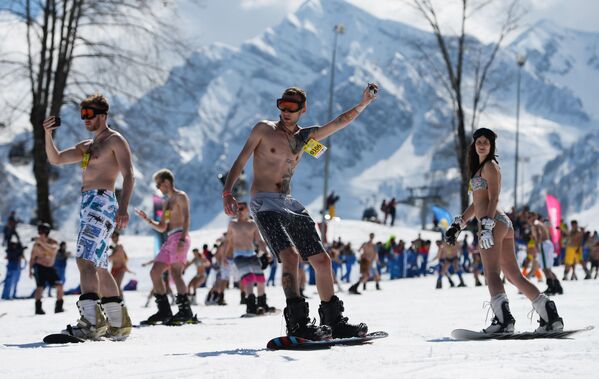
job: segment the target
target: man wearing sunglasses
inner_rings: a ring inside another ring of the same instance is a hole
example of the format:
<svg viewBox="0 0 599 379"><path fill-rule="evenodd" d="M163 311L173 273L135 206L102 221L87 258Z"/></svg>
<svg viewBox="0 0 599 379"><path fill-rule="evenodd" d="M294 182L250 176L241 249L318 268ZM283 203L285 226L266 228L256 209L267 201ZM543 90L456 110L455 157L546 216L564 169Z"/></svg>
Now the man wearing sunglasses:
<svg viewBox="0 0 599 379"><path fill-rule="evenodd" d="M80 104L81 117L87 130L95 135L93 139L83 141L72 147L59 151L54 143L53 132L58 126L56 116L48 117L43 124L45 131L45 149L50 163L55 165L75 163L80 163L82 170L82 198L80 212L80 225L77 241L77 263L80 273L81 295L77 304L81 315L76 325L68 325L64 333L87 339L97 339L103 336L116 340L126 339L131 332L131 323L127 310L119 293L119 289L114 279L108 270L108 249L113 230L126 228L129 218L127 209L134 185L134 175L129 145L123 136L109 127L106 120L109 107L107 99L98 93L83 100ZM116 179L120 173L123 177L122 193L118 202L114 193Z"/></svg>
<svg viewBox="0 0 599 379"><path fill-rule="evenodd" d="M306 111L306 96L304 90L294 87L288 88L277 102L277 106L280 111L279 121L261 121L254 128L227 176L222 196L225 213L231 217L238 213L238 204L231 191L247 161L253 153L253 173L251 212L263 238L282 264L282 282L287 305L284 311L288 335L314 340L360 336L367 334L367 327L363 322L353 326L343 314L343 303L334 294L334 283L330 258L326 253L312 219L302 204L291 196L290 182L305 147L321 140L350 124L374 99L378 88L376 84L369 84L364 91L359 104L323 126L303 129L298 126L299 119ZM308 304L300 295L298 276L300 257L315 268L317 289L321 300L319 311L321 326L310 322Z"/></svg>

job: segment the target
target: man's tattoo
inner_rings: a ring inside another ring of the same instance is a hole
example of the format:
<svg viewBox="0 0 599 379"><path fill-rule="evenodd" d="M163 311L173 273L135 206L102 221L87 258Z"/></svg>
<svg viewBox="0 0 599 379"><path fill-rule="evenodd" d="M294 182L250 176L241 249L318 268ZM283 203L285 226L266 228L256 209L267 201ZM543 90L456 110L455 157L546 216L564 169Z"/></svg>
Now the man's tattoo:
<svg viewBox="0 0 599 379"><path fill-rule="evenodd" d="M354 108L352 108L352 109L342 114L336 118L335 122L338 124L343 124L348 123L355 119L359 114L359 112Z"/></svg>
<svg viewBox="0 0 599 379"><path fill-rule="evenodd" d="M288 171L283 177L280 184L279 189L280 193L285 194L290 194L291 190L290 185L291 179L294 173L293 168L289 167Z"/></svg>
<svg viewBox="0 0 599 379"><path fill-rule="evenodd" d="M299 297L299 294L296 288L297 288L297 281L293 274L292 273L284 272L282 275L282 284L284 291L285 297L289 299L291 298L295 298Z"/></svg>
<svg viewBox="0 0 599 379"><path fill-rule="evenodd" d="M297 134L290 137L289 136L287 137L290 148L293 154L298 154L301 150L304 144L299 135Z"/></svg>

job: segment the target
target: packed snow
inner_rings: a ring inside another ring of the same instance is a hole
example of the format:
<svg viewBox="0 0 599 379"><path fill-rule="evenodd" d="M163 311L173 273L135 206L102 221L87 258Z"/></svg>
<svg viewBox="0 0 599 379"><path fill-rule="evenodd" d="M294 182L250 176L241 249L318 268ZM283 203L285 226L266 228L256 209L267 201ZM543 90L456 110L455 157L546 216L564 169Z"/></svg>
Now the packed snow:
<svg viewBox="0 0 599 379"><path fill-rule="evenodd" d="M487 287L474 287L473 277L466 273L467 288L452 288L434 289L436 276L389 281L384 275L381 291L375 291L373 282L361 296L339 293L351 321L365 321L371 331L385 330L390 337L360 346L340 346L318 351L270 351L265 348L268 340L285 333L282 315L242 319L245 308L239 304L239 292L235 288L225 292L229 306L193 306L202 324L177 327L158 326L135 329L125 342L88 342L81 344L46 346L41 340L47 334L59 331L79 316L75 304L78 296L65 296L65 313L53 314L54 298L44 298L45 316L34 316L34 299L0 301L0 332L0 377L143 377L262 378L278 376L289 378L318 378L334 376L343 378L404 377L477 377L578 378L595 377L599 366L599 330L594 330L563 340L457 342L448 337L454 328L483 329L488 311L481 306L488 297ZM154 239L148 236L123 236L122 241L130 258L130 267L136 274L127 274L124 283L133 278L139 281L138 291L124 293L133 322L137 324L155 311L154 304L144 307L150 287L149 267L142 268L140 264L152 258ZM567 328L579 328L594 324L599 310L599 280L564 281L565 294L555 299ZM377 240L384 240L392 234L407 241L417 238L418 230L354 221L337 220L330 232L353 245L366 241L369 232L374 232ZM532 305L509 284L507 290L518 331L536 328L536 314L531 322L527 317ZM225 228L192 231L193 246L201 247L203 243L212 244ZM266 288L270 303L278 308L284 308L283 294L279 284ZM67 269L67 289L78 285L78 275L74 261L70 259ZM18 293L23 296L31 294L34 284L24 270ZM307 290L312 316L317 318L318 297L312 285ZM436 239L439 234L422 231L422 238ZM73 251L73 238L55 233L68 239L69 250ZM200 288L198 298L202 301L208 289ZM187 280L194 274L189 270L185 275ZM351 280L357 279L357 266Z"/></svg>

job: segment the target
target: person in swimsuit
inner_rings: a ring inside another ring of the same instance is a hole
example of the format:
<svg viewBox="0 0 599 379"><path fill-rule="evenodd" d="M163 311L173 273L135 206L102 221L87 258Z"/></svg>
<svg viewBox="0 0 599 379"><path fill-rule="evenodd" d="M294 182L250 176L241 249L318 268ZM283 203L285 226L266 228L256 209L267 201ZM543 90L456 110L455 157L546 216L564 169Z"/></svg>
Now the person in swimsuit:
<svg viewBox="0 0 599 379"><path fill-rule="evenodd" d="M85 124L86 129L95 135L94 140L85 140L72 147L62 151L58 150L54 142L53 131L57 128L56 117L50 116L43 123L45 134L45 150L50 163L56 165L74 163L80 163L82 170L82 196L76 258L80 275L81 295L77 304L81 316L76 325L70 325L62 332L86 339L97 339L104 335L114 340L121 340L127 338L131 330L131 321L126 307L119 294L119 289L114 279L108 270L108 256L107 252L111 236L116 227L120 230L126 229L129 220L128 207L134 185L134 172L129 145L123 136L109 127L107 123L109 104L106 98L100 94L95 94L83 100L80 104L80 115ZM123 176L122 191L118 201L115 192L115 183L119 174Z"/></svg>
<svg viewBox="0 0 599 379"><path fill-rule="evenodd" d="M174 175L169 169L160 169L153 176L156 187L169 199L163 204L163 215L159 222L153 220L143 210L135 209L136 214L149 224L151 228L159 232L167 232L168 236L154 260L150 274L152 280L155 299L158 311L146 320L147 324L184 323L191 321L194 317L191 308L190 300L187 294L187 286L183 279L182 275L187 259L187 255L191 243L189 234L190 216L189 200L187 194L174 186ZM174 316L172 313L163 279L163 273L169 269L177 289L176 301L179 310Z"/></svg>
<svg viewBox="0 0 599 379"><path fill-rule="evenodd" d="M491 129L482 128L475 130L468 154L473 203L465 210L462 216L457 216L446 233L445 239L448 244L455 245L459 233L470 219L476 217L479 222L479 243L486 278L491 298L491 307L495 315L490 326L482 330L486 333L513 333L515 321L510 311L508 300L500 274L502 270L507 279L521 291L532 303L533 308L540 316L538 332L563 330L563 320L558 314L555 304L533 284L522 275L516 259L514 243L514 231L511 221L498 206L501 183L501 175L495 153L497 135Z"/></svg>
<svg viewBox="0 0 599 379"><path fill-rule="evenodd" d="M249 211L248 204L243 202L238 202L238 216L237 220L232 220L229 224L227 232L226 247L227 251L233 250L233 262L236 268L239 281L240 288L245 295L246 314L251 315L261 314L275 310L267 304L267 298L265 292L265 277L262 268L261 262L256 251L256 247L265 254L270 255L266 251L266 247L260 235L255 222L249 218ZM255 285L257 288L257 297L254 293Z"/></svg>
<svg viewBox="0 0 599 379"><path fill-rule="evenodd" d="M201 253L199 249L195 248L192 251L194 258L185 265L185 269L193 265L196 267L196 275L189 281L188 286L188 292L191 298L191 305L197 305L197 298L196 300L197 288L206 282L207 276L206 270L211 266L210 262L202 252ZM207 249L207 245L204 245L204 249Z"/></svg>
<svg viewBox="0 0 599 379"><path fill-rule="evenodd" d="M560 282L552 269L555 256L553 242L551 241L549 229L542 221L540 215L533 212L529 212L528 217L528 221L534 241L536 241L537 257L538 262L542 269L545 275L548 287L544 292L546 295L563 294L563 290Z"/></svg>
<svg viewBox="0 0 599 379"><path fill-rule="evenodd" d="M576 220L572 220L570 229L567 233L567 243L565 251L564 265L565 265L563 280L568 280L568 274L572 268L571 280L578 280L576 273L576 264L579 263L583 268L587 276L589 275L587 267L583 263L583 247L582 249L584 232L578 227L578 223Z"/></svg>
<svg viewBox="0 0 599 379"><path fill-rule="evenodd" d="M43 223L38 226L38 237L36 237L32 248L31 257L29 263L30 277L35 276L36 283L35 298L35 314L46 314L43 310L41 301L43 289L48 285L51 287L57 287L57 300L55 306L55 313L63 312L63 284L57 271L54 266L59 246L57 241L49 237L51 229L50 224Z"/></svg>
<svg viewBox="0 0 599 379"><path fill-rule="evenodd" d="M357 283L351 286L348 291L353 294L361 294L358 290L359 285L363 283L364 287L368 281L371 274L373 274L375 281L377 290L380 290L379 280L380 282L380 276L376 267L373 272L373 263L378 263L378 255L375 249L374 237L375 237L374 233L370 233L368 241L363 243L358 250L361 254L359 263L360 267L360 278Z"/></svg>
<svg viewBox="0 0 599 379"><path fill-rule="evenodd" d="M595 272L594 279L597 279L599 274L599 240L595 239L594 240L591 246L590 251L589 258L591 266L590 268L589 275L591 275L594 269Z"/></svg>
<svg viewBox="0 0 599 379"><path fill-rule="evenodd" d="M119 243L119 239L120 233L115 230L112 236L112 253L109 257L109 260L112 264L111 273L115 280L119 289L120 296L123 297L122 284L123 279L126 272L132 273L134 272L130 271L127 265L128 261L128 257L124 249L123 245Z"/></svg>
<svg viewBox="0 0 599 379"><path fill-rule="evenodd" d="M224 294L225 290L226 290L230 280L232 263L227 257L226 246L225 242L227 233L225 232L216 242L215 247L216 251L213 258L215 263L216 277L212 287L208 293L205 301L205 305L228 305L225 301Z"/></svg>
<svg viewBox="0 0 599 379"><path fill-rule="evenodd" d="M349 125L374 99L378 86L370 83L365 89L358 105L321 127L301 128L297 123L306 110L306 94L301 88L293 87L285 90L282 97L276 101L280 113L279 122L262 121L255 125L242 150L229 171L222 196L225 213L230 216L238 214L237 202L231 192L232 188L249 158L253 155L253 170L254 176L251 189L252 197L250 210L264 240L282 264L282 282L287 304L284 313L288 335L314 340L342 337L361 336L367 334L367 326L363 323L351 325L343 314L343 302L335 295L331 261L322 244L314 222L302 204L291 196L290 182L304 150L316 156L323 146L317 142ZM298 270L300 258L310 263L315 270L317 288L321 302L319 310L321 325L317 326L310 321L308 304L300 295L300 285L298 279Z"/></svg>

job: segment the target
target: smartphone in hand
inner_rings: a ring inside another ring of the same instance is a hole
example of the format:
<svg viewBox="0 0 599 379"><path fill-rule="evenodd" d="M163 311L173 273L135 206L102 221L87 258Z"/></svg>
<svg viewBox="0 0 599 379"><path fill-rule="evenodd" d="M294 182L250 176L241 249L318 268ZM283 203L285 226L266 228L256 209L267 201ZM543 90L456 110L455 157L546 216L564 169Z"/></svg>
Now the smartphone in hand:
<svg viewBox="0 0 599 379"><path fill-rule="evenodd" d="M55 120L55 127L59 127L61 124L61 120L60 116L54 116Z"/></svg>

